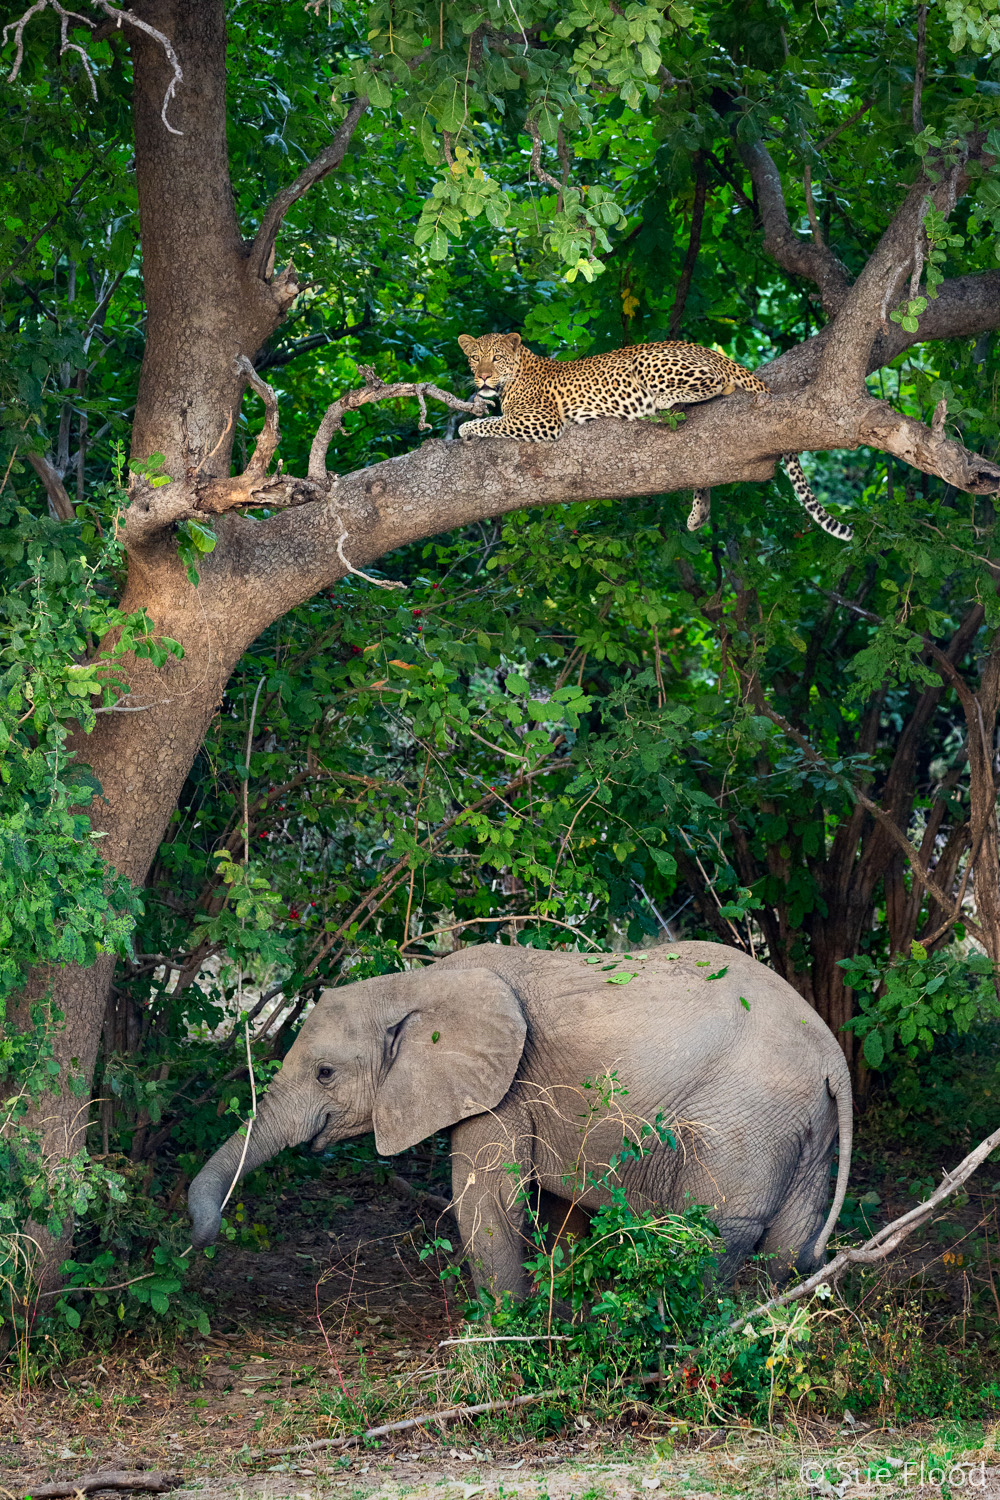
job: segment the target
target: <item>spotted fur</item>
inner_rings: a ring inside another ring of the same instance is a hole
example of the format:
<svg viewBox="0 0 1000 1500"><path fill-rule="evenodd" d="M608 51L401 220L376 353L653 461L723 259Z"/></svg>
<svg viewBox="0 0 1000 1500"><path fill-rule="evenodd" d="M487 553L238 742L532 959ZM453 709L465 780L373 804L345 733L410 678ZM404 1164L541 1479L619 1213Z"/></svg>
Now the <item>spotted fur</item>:
<svg viewBox="0 0 1000 1500"><path fill-rule="evenodd" d="M606 416L632 421L681 404L697 403L741 389L763 398L769 389L757 376L723 354L693 344L673 341L633 346L576 360L557 361L537 356L523 344L519 333L459 337L460 346L468 358L479 395L500 395L501 416L463 422L458 433L463 440L501 436L522 442L557 441L567 423L581 424ZM823 530L844 541L852 538L851 528L829 516L810 488L796 456L785 454L781 459L799 501ZM709 519L709 491L696 489L687 528L695 531Z"/></svg>

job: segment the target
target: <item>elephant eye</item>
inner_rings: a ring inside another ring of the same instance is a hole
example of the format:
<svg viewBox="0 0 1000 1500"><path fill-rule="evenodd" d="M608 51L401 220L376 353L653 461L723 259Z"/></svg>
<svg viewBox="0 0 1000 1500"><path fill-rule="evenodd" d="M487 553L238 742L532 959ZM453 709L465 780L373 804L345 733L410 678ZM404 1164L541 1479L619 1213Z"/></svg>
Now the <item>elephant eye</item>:
<svg viewBox="0 0 1000 1500"><path fill-rule="evenodd" d="M322 1065L317 1070L317 1078L322 1084L333 1080L335 1070L330 1065Z"/></svg>

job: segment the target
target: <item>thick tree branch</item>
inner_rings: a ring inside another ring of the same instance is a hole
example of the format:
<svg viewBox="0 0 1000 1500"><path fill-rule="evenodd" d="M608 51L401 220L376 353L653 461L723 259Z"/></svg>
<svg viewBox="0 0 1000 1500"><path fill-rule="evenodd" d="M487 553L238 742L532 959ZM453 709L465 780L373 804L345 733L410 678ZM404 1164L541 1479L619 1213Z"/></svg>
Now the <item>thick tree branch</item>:
<svg viewBox="0 0 1000 1500"><path fill-rule="evenodd" d="M933 182L922 172L909 190L904 201L840 307L821 358L819 376L824 388L849 394L862 386L878 332L889 330L888 314L900 297L907 276L922 253L925 240L923 222L929 205L948 215L967 186L966 151Z"/></svg>
<svg viewBox="0 0 1000 1500"><path fill-rule="evenodd" d="M1000 466L944 436L946 401L941 401L936 410L933 424L930 428L912 418L898 414L886 403L872 403L859 425L857 435L860 442L893 454L920 471L938 476L962 492L974 494L993 494L1000 491Z"/></svg>
<svg viewBox="0 0 1000 1500"><path fill-rule="evenodd" d="M940 285L938 298L930 300L920 317L917 332L911 333L892 321L877 333L868 356L867 374L871 374L888 364L907 349L927 342L961 337L972 338L1000 328L1000 271L987 271L950 279ZM810 384L817 379L822 359L831 337L833 325L829 325L812 338L796 346L757 372L774 391L789 392Z"/></svg>
<svg viewBox="0 0 1000 1500"><path fill-rule="evenodd" d="M327 147L303 169L293 182L279 192L269 205L250 249L249 259L251 272L262 279L266 279L270 272L271 259L279 229L290 208L314 185L338 167L346 154L356 127L368 105L368 96L359 96L350 106L344 119Z"/></svg>
<svg viewBox="0 0 1000 1500"><path fill-rule="evenodd" d="M28 460L42 481L47 494L53 516L62 521L71 521L77 519L74 506L58 472L48 458L38 453L27 453Z"/></svg>
<svg viewBox="0 0 1000 1500"><path fill-rule="evenodd" d="M803 240L791 229L779 172L771 156L761 140L739 148L754 184L764 228L764 248L783 269L813 281L819 290L824 309L831 318L840 308L850 287L847 272L833 251L822 242Z"/></svg>
<svg viewBox="0 0 1000 1500"><path fill-rule="evenodd" d="M345 574L339 550L347 533L351 566L357 569L416 539L531 506L563 503L587 494L621 498L769 479L781 453L850 448L874 443L974 494L1000 492L1000 467L944 437L941 424L928 428L866 395L852 404L821 399L815 391L754 399L740 393L692 410L675 431L655 422L623 423L611 419L567 430L556 444L522 444L499 438L466 444L432 441L409 453L339 477L326 472L326 451L346 412L373 401L416 397L423 410L427 396L458 410L477 412L477 406L426 383L384 384L368 370L365 387L345 394L330 406L314 439L307 478L265 471L276 441L276 409L270 411L257 453L243 476L202 481L197 472L157 490L139 478L126 520L126 544L134 551L177 522L206 511L217 514L247 505L289 509L290 514L255 522L238 549L251 612L262 611L259 627ZM266 404L274 398L255 376ZM211 453L201 463L211 472Z"/></svg>
<svg viewBox="0 0 1000 1500"><path fill-rule="evenodd" d="M145 1471L119 1471L115 1470L85 1474L74 1480L53 1482L33 1485L25 1500L57 1500L61 1497L75 1497L99 1490L117 1490L142 1493L162 1493L179 1488L183 1482L180 1474Z"/></svg>

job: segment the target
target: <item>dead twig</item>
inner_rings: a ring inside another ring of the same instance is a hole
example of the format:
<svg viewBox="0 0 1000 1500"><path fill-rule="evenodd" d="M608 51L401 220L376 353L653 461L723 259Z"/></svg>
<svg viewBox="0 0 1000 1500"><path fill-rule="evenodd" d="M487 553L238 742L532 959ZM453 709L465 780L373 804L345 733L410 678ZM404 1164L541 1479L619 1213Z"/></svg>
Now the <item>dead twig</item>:
<svg viewBox="0 0 1000 1500"><path fill-rule="evenodd" d="M382 381L370 366L362 366L358 368L365 381L365 386L348 392L329 406L318 428L311 447L308 468L308 479L314 483L329 484L326 466L326 455L333 437L340 429L345 413L368 403L416 397L421 409L419 428L426 431L426 401L428 397L457 410L480 416L488 409L479 396L466 402L428 382L399 382L389 385Z"/></svg>
<svg viewBox="0 0 1000 1500"><path fill-rule="evenodd" d="M316 1451L322 1449L356 1446L368 1439L380 1437L432 1423L439 1424L502 1410L509 1410L544 1399L565 1394L559 1390L552 1389L508 1399L490 1401L474 1406L460 1406L442 1411L427 1412L412 1418L371 1428L359 1435L322 1439L310 1443L259 1450L248 1455L251 1461L277 1456ZM34 1491L35 1496L42 1491ZM59 1491L66 1494L72 1491Z"/></svg>

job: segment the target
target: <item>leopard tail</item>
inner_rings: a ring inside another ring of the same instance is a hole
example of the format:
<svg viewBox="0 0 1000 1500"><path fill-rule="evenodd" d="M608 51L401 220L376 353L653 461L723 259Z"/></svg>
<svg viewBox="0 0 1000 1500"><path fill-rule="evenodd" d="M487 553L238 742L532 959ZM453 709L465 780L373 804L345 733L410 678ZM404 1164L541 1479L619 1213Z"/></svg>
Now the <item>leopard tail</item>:
<svg viewBox="0 0 1000 1500"><path fill-rule="evenodd" d="M850 541L854 534L851 527L837 520L829 514L816 498L803 471L797 455L793 454L782 454L781 461L792 485L796 498L812 518L825 532L842 541Z"/></svg>
<svg viewBox="0 0 1000 1500"><path fill-rule="evenodd" d="M706 488L696 488L693 492L693 501L687 522L687 530L694 532L706 524L710 517L710 490Z"/></svg>

